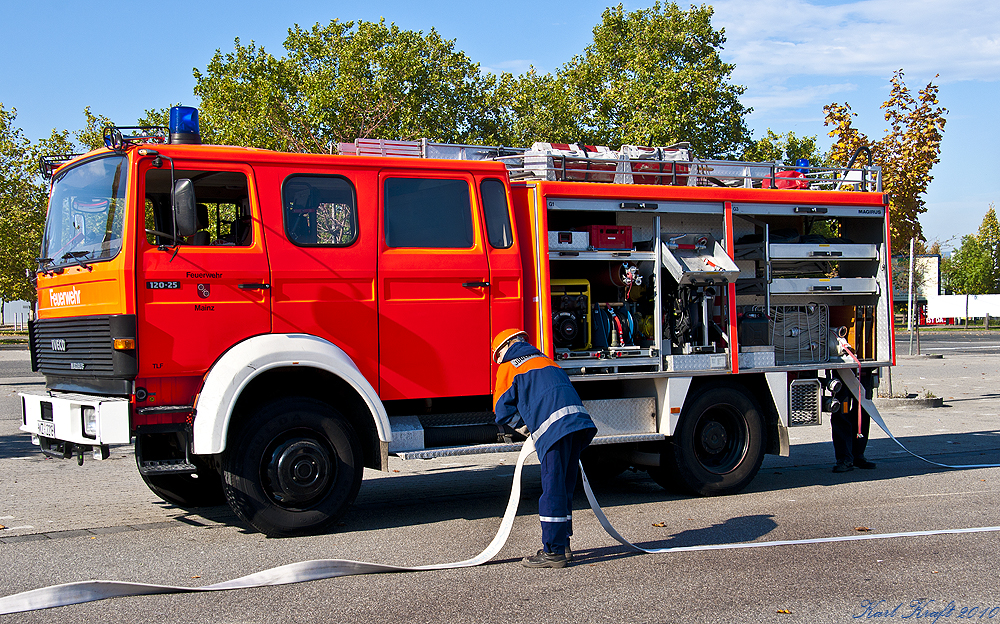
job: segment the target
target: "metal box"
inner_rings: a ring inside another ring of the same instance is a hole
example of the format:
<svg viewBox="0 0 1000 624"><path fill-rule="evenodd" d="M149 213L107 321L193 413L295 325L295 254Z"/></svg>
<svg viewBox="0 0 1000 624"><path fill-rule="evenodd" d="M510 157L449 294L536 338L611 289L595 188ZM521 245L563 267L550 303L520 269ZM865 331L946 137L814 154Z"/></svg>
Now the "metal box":
<svg viewBox="0 0 1000 624"><path fill-rule="evenodd" d="M590 249L590 236L588 232L563 231L548 231L548 243L550 251L585 251Z"/></svg>

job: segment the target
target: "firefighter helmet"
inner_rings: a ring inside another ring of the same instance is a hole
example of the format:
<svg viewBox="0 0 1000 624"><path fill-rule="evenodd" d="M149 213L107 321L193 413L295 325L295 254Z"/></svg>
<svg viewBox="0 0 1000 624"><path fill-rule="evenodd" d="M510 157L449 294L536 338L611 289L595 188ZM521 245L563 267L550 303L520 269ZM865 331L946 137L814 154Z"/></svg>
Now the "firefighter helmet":
<svg viewBox="0 0 1000 624"><path fill-rule="evenodd" d="M502 331L495 337L492 343L492 359L496 362L499 352L514 339L519 337L526 338L528 334L524 331L516 328L511 328Z"/></svg>

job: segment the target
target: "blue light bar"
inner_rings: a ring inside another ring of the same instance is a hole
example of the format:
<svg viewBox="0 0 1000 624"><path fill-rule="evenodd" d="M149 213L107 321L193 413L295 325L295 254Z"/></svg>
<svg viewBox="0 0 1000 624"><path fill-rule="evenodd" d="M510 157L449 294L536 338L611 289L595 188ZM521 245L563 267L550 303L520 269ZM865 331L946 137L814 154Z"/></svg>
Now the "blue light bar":
<svg viewBox="0 0 1000 624"><path fill-rule="evenodd" d="M193 107L175 106L170 109L170 119L169 123L170 143L189 144L201 144L198 116L198 109Z"/></svg>

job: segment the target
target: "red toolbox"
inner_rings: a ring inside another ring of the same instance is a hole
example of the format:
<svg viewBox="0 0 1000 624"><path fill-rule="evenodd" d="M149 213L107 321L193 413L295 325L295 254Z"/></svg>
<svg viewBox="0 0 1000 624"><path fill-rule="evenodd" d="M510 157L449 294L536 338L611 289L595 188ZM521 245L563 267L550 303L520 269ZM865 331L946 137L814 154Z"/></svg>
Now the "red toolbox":
<svg viewBox="0 0 1000 624"><path fill-rule="evenodd" d="M582 229L589 233L590 245L596 250L632 250L632 226L589 225Z"/></svg>

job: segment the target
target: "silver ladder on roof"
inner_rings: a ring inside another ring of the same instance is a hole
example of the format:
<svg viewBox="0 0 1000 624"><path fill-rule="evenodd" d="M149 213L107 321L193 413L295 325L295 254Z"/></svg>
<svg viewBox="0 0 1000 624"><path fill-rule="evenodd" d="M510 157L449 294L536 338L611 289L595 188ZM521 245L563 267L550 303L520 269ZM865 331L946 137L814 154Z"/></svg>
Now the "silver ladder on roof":
<svg viewBox="0 0 1000 624"><path fill-rule="evenodd" d="M578 169L567 166L567 162L615 163L613 183L631 184L636 173L630 166L632 162L648 165L664 165L665 173L642 171L640 175L661 178L676 177L674 166L687 166L690 171L687 175L694 186L742 188L760 188L765 180L770 181L770 188L777 188L779 182L790 180L804 180L808 190L864 190L882 192L881 168L877 166L854 167L852 160L848 167L803 167L787 165L780 162L758 162L692 158L686 161L671 160L629 159L623 152L608 152L615 155L614 159L588 157L586 153L561 157L561 165L525 165L525 157L532 157L532 150L525 148L463 144L439 143L424 139L412 141L359 138L350 143L338 143L338 152L342 155L439 159L452 160L497 160L506 164L513 178L523 180L542 179L573 180L566 172L579 173ZM804 169L803 178L781 178L778 173ZM551 158L547 153L538 156Z"/></svg>

